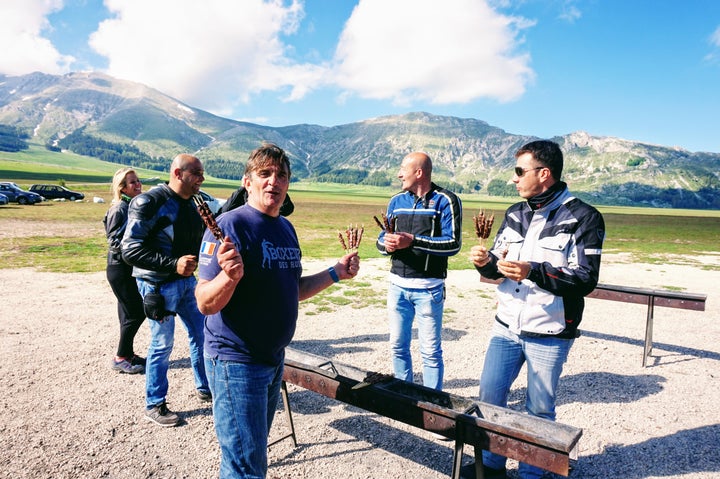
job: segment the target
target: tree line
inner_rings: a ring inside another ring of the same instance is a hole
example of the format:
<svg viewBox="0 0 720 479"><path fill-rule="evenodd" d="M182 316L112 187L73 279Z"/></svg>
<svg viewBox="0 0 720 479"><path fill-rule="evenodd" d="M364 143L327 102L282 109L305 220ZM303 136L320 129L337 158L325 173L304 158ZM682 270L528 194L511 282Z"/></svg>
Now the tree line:
<svg viewBox="0 0 720 479"><path fill-rule="evenodd" d="M81 155L90 156L108 162L158 171L167 171L172 160L161 156L153 157L143 152L133 145L116 143L85 134L83 127L55 142L59 147Z"/></svg>
<svg viewBox="0 0 720 479"><path fill-rule="evenodd" d="M26 140L29 139L29 134L15 127L7 125L0 125L0 151L7 152L17 152L28 149L29 146Z"/></svg>

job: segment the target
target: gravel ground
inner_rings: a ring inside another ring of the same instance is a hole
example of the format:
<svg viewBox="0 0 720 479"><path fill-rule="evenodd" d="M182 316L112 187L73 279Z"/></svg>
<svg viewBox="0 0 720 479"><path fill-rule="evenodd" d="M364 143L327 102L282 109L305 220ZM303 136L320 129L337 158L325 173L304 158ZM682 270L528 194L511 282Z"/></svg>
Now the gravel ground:
<svg viewBox="0 0 720 479"><path fill-rule="evenodd" d="M179 428L162 429L143 419L144 376L119 375L108 367L118 338L114 298L103 274L64 274L19 270L0 270L2 317L0 324L0 451L0 478L217 478L219 452L214 434L211 409L194 397L185 332L179 325L171 363L169 404L185 421ZM720 396L720 317L718 304L719 254L692 260L690 265L631 264L618 254L605 256L600 282L641 287L672 288L709 295L706 312L655 308L655 348L646 368L641 367L646 306L589 299L580 337L576 342L565 370L558 401L558 421L584 429L572 478L720 478L720 414L717 407ZM452 443L435 440L426 432L290 385L291 406L299 442L297 448L287 439L269 448L270 478L443 478L451 474ZM329 312L319 312L314 304L304 304L293 347L366 370L390 373L387 329L384 308L378 304L366 307L340 306ZM449 274L444 338L447 392L474 399L493 314L493 286L479 282L475 271L454 271ZM358 281L368 283L379 299L384 297L387 262L375 258L364 261ZM511 408L523 408L524 380L514 384ZM287 433L283 412L279 408L270 441ZM143 325L136 340L136 351L146 351L149 333ZM320 270L325 262L304 264L308 273ZM509 461L510 477L516 477L516 463ZM698 263L711 261L715 268L705 269ZM470 461L472 450L467 447L465 461ZM338 287L352 290L352 281ZM418 351L413 355L419 370Z"/></svg>

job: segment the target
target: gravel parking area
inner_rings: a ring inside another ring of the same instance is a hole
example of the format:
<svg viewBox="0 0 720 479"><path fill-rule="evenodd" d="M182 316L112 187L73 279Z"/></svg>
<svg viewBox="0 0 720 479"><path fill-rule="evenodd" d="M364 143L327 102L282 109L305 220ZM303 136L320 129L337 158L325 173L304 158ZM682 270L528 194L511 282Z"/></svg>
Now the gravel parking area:
<svg viewBox="0 0 720 479"><path fill-rule="evenodd" d="M40 273L30 269L0 270L2 317L0 324L0 451L0 476L11 478L217 478L219 457L210 408L194 396L185 331L178 325L170 372L169 406L184 418L181 427L162 429L143 419L144 376L121 375L109 369L117 338L116 303L103 273L81 274ZM705 312L655 308L654 351L647 368L641 367L646 306L590 299L582 325L583 335L575 343L560 387L558 421L584 429L572 478L682 478L705 479L720 477L720 412L720 324L718 254L696 259L689 265L632 264L620 255L605 256L600 282L650 288L670 288L709 295ZM291 405L299 443L295 448L289 439L272 446L269 453L271 478L442 478L451 475L452 443L439 441L423 431L289 385ZM479 282L476 271L451 271L449 276L444 337L447 392L474 399L494 310L493 286ZM366 307L338 306L333 311L307 314L313 306L305 305L292 347L371 371L391 372L384 308L380 304ZM385 295L387 262L374 258L364 261L358 281L369 282L379 298ZM511 408L523 408L524 380L514 385ZM287 426L280 408L270 439L285 434ZM149 333L144 325L137 336L136 351L146 351ZM308 273L320 270L329 261L304 264ZM509 462L510 477L516 477L517 463ZM472 449L467 447L465 460L469 462ZM352 288L352 281L338 287Z"/></svg>

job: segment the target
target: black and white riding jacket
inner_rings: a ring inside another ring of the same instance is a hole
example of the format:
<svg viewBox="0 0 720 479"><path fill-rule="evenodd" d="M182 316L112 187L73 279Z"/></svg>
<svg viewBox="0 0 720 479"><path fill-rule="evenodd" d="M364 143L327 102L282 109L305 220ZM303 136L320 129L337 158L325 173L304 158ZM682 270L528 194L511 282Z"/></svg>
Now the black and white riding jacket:
<svg viewBox="0 0 720 479"><path fill-rule="evenodd" d="M571 338L576 337L584 306L584 297L597 287L605 229L603 217L596 209L571 195L566 187L547 204L533 211L528 202L520 202L510 207L507 211L492 248L489 263L478 269L482 276L494 279L504 278L497 270L497 260L505 255L506 260L529 261L532 267L529 276L519 283L505 278L497 287L498 304L496 320L517 334Z"/></svg>
<svg viewBox="0 0 720 479"><path fill-rule="evenodd" d="M460 251L462 243L462 207L460 199L453 193L432 183L430 191L421 198L410 192L401 192L392 197L388 205L387 217L396 219L394 232L406 232L414 235L414 241L411 247L395 251L391 255L391 273L403 278L445 278L447 274L448 257L456 254ZM376 245L381 254L387 255L384 243L385 230L379 236Z"/></svg>
<svg viewBox="0 0 720 479"><path fill-rule="evenodd" d="M160 283L176 280L180 278L176 270L178 259L185 255L198 255L204 231L203 222L192 200L180 197L167 185L163 184L133 198L129 205L127 225L121 246L123 260L133 266L133 276L152 282Z"/></svg>

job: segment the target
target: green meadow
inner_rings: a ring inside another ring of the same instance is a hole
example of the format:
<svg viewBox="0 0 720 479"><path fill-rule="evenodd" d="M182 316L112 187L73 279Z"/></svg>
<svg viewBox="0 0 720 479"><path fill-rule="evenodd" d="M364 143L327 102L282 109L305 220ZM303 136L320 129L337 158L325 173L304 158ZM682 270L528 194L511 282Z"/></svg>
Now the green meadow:
<svg viewBox="0 0 720 479"><path fill-rule="evenodd" d="M0 268L32 267L48 271L79 272L102 271L105 265L105 242L102 219L110 203L110 179L120 165L71 154L49 152L38 146L21 153L0 153L0 181L14 181L25 189L34 183L62 184L86 194L85 202L45 202L32 206L9 205L0 207ZM720 211L616 207L599 207L606 221L606 237L604 248L605 253L625 253L638 262L657 262L694 264L702 268L710 268L701 261L702 255L720 251ZM296 207L291 219L300 237L304 258L315 259L340 257L343 253L337 234L349 225L364 226L364 234L360 249L361 258L379 257L374 245L379 230L372 217L379 216L395 190L351 185L292 183L290 193ZM468 252L475 241L471 217L482 210L496 213L495 233L505 208L518 199L496 198L478 195L462 195L464 210L463 237L463 251L450 260L451 269L469 269ZM239 183L208 177L202 188L218 198L227 198ZM156 181L167 179L167 173L137 169L142 179L153 179L148 188ZM92 197L102 197L106 203L93 203Z"/></svg>

